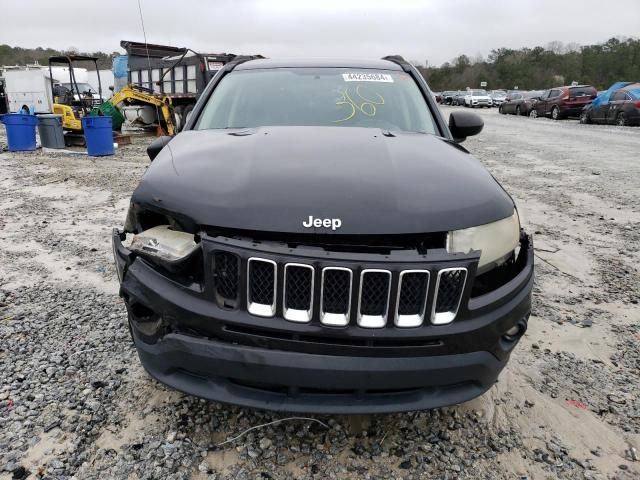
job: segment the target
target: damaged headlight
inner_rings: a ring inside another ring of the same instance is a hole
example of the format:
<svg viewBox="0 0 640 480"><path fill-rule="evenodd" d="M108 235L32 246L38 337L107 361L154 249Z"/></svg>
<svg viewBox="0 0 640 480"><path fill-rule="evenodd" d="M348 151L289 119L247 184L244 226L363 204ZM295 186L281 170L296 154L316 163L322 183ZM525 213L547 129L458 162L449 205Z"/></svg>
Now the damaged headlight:
<svg viewBox="0 0 640 480"><path fill-rule="evenodd" d="M506 261L519 244L520 230L520 224L517 212L515 209L513 215L504 219L484 225L449 232L447 246L448 252L462 252L467 253L472 250L480 250L481 254L478 266L478 272L486 271L493 265L498 265Z"/></svg>
<svg viewBox="0 0 640 480"><path fill-rule="evenodd" d="M160 264L170 265L187 258L196 251L199 247L195 240L195 235L171 229L170 225L159 225L135 235L129 247L130 250L152 260L157 260Z"/></svg>

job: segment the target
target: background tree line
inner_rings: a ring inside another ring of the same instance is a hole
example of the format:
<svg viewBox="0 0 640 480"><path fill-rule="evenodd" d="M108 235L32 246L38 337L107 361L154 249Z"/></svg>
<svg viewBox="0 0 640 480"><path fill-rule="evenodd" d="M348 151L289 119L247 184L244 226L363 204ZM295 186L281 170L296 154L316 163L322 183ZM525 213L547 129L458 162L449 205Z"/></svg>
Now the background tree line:
<svg viewBox="0 0 640 480"><path fill-rule="evenodd" d="M514 49L502 48L492 50L487 59L477 58L461 55L439 67L417 65L435 91L480 87L480 82L486 81L489 89L511 89L517 86L521 89L541 89L568 84L575 80L580 83L593 85L602 90L617 80L640 81L640 39L624 39L612 38L603 43L583 46L552 41L544 47ZM0 65L25 65L37 62L45 66L50 56L65 54L80 54L98 57L99 68L111 69L112 57L118 52L108 53L102 52L80 53L74 46L62 51L41 47L30 49L0 44ZM91 69L93 65L80 65Z"/></svg>
<svg viewBox="0 0 640 480"><path fill-rule="evenodd" d="M101 69L110 69L112 65L112 58L117 52L111 53L99 52L79 52L77 48L71 47L65 50L57 50L49 48L41 48L43 47L31 48L14 47L4 44L0 45L0 66L7 65L16 65L25 66L23 65L38 63L42 65L48 65L48 57L62 55L84 55L98 57L98 67ZM93 69L93 63L78 65L86 68Z"/></svg>
<svg viewBox="0 0 640 480"><path fill-rule="evenodd" d="M468 87L479 88L480 82L487 81L487 89L513 89L516 85L521 89L543 89L570 84L573 80L583 84L590 84L599 89L604 89L616 81L640 81L640 39L622 39L612 38L603 43L592 45L564 44L560 42L552 42L545 47L525 48L517 49L501 48L492 50L487 59L480 58L473 60L463 54L439 67L418 66L434 91L462 89Z"/></svg>

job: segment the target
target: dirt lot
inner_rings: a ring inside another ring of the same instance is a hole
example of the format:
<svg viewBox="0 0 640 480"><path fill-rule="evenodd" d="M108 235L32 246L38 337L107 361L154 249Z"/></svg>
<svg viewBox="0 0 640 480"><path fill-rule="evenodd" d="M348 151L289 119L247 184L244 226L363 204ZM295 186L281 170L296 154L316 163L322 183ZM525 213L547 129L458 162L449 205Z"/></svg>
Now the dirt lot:
<svg viewBox="0 0 640 480"><path fill-rule="evenodd" d="M118 296L110 244L110 229L123 222L129 196L149 162L143 151L150 138L138 138L114 157L100 159L55 153L0 154L0 478L235 478L239 479L330 478L634 479L640 477L640 310L637 304L640 297L640 128L616 128L501 115L484 109L485 133L464 143L516 197L526 228L535 234L537 265L534 312L527 333L497 385L480 398L460 406L432 411L371 417L316 417L318 422L206 402L171 391L151 380L140 366L125 326L125 311ZM219 445L249 428L278 420L283 421L253 430L235 440Z"/></svg>

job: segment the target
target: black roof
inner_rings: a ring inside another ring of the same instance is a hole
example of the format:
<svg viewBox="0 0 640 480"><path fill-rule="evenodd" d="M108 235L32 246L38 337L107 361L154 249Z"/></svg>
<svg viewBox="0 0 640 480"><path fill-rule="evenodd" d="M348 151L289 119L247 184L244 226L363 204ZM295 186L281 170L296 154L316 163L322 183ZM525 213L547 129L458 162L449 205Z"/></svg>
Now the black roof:
<svg viewBox="0 0 640 480"><path fill-rule="evenodd" d="M147 43L122 40L119 45L131 56L147 57L147 52L149 57L154 58L160 58L178 56L188 51L189 49L185 47L178 47ZM198 55L214 56L233 55L226 53L207 53L197 52Z"/></svg>
<svg viewBox="0 0 640 480"><path fill-rule="evenodd" d="M359 59L313 58L297 59L272 59L257 59L244 62L237 66L235 70L245 70L275 68L312 67L329 68L333 67L340 68L349 68L372 69L402 71L402 67L396 63L387 60L369 59L367 60Z"/></svg>
<svg viewBox="0 0 640 480"><path fill-rule="evenodd" d="M49 57L49 63L67 63L85 61L96 61L100 60L96 57L79 55L66 55L62 56L55 56Z"/></svg>
<svg viewBox="0 0 640 480"><path fill-rule="evenodd" d="M179 55L184 53L188 50L185 48L154 44L146 44L143 42L138 42L122 40L119 45L124 49L125 49L128 55L139 56L146 56L158 58L168 56Z"/></svg>

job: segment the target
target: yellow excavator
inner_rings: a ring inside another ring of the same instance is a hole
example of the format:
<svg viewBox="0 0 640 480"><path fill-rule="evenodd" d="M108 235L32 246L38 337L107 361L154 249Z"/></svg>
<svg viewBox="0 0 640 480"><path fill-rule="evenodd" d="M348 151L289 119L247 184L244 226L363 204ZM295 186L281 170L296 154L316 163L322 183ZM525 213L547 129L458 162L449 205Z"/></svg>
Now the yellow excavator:
<svg viewBox="0 0 640 480"><path fill-rule="evenodd" d="M158 135L175 135L176 129L171 98L167 96L160 97L143 87L129 85L116 92L111 99L102 103L102 87L99 72L98 75L98 87L99 100L95 99L91 92L81 92L76 81L73 65L77 62L93 61L97 72L98 72L97 57L93 57L74 55L49 57L49 68L53 101L52 112L56 114L62 115L64 129L71 132L80 133L82 129L81 119L87 115L101 115L113 117L113 130L120 130L125 118L120 111L119 104L138 104L155 106L159 119ZM52 64L63 64L67 66L69 73L69 88L61 85L53 77Z"/></svg>
<svg viewBox="0 0 640 480"><path fill-rule="evenodd" d="M141 87L127 85L113 95L113 97L102 104L98 109L105 109L105 104L110 104L117 109L119 105L123 103L130 104L145 104L155 106L160 120L158 135L166 135L173 136L176 132L171 98L167 96L160 97L148 92Z"/></svg>

